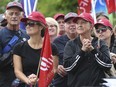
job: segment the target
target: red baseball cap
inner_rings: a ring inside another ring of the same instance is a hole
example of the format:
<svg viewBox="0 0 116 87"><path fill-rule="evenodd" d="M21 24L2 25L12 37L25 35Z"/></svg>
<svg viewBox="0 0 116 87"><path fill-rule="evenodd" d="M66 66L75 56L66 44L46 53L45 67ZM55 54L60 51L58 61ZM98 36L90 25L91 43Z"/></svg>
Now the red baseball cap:
<svg viewBox="0 0 116 87"><path fill-rule="evenodd" d="M102 25L108 27L110 27L112 30L112 25L108 19L104 18L101 19L94 25L96 29L98 25Z"/></svg>
<svg viewBox="0 0 116 87"><path fill-rule="evenodd" d="M64 14L60 13L59 13L55 15L54 16L55 21L56 20L60 17L63 17L64 19Z"/></svg>
<svg viewBox="0 0 116 87"><path fill-rule="evenodd" d="M46 24L46 23L44 15L42 13L35 11L37 12L33 12L27 17L29 18L22 18L21 21L23 22L27 22L27 20L31 20L43 23L45 26Z"/></svg>
<svg viewBox="0 0 116 87"><path fill-rule="evenodd" d="M11 7L16 7L20 9L20 11L23 11L23 7L22 7L21 3L14 1L13 2L9 2L6 7L6 9L13 8Z"/></svg>
<svg viewBox="0 0 116 87"><path fill-rule="evenodd" d="M77 17L73 19L75 20L72 20L75 22L80 18L92 23L94 26L94 20L92 16L91 17L90 13L84 13L86 12L82 13Z"/></svg>

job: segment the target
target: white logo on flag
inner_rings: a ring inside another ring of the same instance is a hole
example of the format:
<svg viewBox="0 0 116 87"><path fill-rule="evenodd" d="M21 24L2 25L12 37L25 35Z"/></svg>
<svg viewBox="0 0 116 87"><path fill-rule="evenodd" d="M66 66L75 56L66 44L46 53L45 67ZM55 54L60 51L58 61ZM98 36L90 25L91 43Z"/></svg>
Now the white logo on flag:
<svg viewBox="0 0 116 87"><path fill-rule="evenodd" d="M50 58L47 59L47 58L42 57L40 69L44 71L47 71L49 69L53 62L54 61Z"/></svg>

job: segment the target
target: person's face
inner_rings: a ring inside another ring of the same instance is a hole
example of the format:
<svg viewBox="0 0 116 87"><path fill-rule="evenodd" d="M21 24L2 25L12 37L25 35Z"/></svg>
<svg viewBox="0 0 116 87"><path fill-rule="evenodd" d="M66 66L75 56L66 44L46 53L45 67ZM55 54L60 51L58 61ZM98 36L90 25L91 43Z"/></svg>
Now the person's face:
<svg viewBox="0 0 116 87"><path fill-rule="evenodd" d="M43 29L42 25L38 22L30 20L28 20L26 24L26 31L29 36L36 35L42 34L41 33L42 28Z"/></svg>
<svg viewBox="0 0 116 87"><path fill-rule="evenodd" d="M96 33L97 37L103 40L108 40L106 39L111 38L112 32L109 28L102 25L98 25L96 31Z"/></svg>
<svg viewBox="0 0 116 87"><path fill-rule="evenodd" d="M77 25L77 32L79 35L83 35L90 32L92 28L92 25L90 24L91 23L85 20L80 18L81 19L78 19L76 23Z"/></svg>
<svg viewBox="0 0 116 87"><path fill-rule="evenodd" d="M48 27L49 35L52 36L57 36L57 26L50 23L48 23Z"/></svg>
<svg viewBox="0 0 116 87"><path fill-rule="evenodd" d="M60 28L59 32L64 32L65 30L65 24L64 26L65 22L64 24L64 18L61 17L57 19L58 25L59 23L59 28Z"/></svg>
<svg viewBox="0 0 116 87"><path fill-rule="evenodd" d="M22 17L21 11L19 9L14 7L15 8L11 8L7 10L5 14L5 18L6 18L9 25L19 25L20 21Z"/></svg>
<svg viewBox="0 0 116 87"><path fill-rule="evenodd" d="M76 29L76 23L73 22L73 18L68 19L65 23L65 32L68 34L73 34L71 35L76 34L77 34Z"/></svg>

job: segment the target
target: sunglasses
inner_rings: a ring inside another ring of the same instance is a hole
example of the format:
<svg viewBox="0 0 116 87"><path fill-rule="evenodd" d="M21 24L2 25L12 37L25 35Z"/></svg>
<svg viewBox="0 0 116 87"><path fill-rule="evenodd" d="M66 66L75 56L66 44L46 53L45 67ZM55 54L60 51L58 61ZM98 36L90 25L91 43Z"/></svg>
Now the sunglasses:
<svg viewBox="0 0 116 87"><path fill-rule="evenodd" d="M27 21L26 26L29 25L30 27L34 27L36 25L40 25L40 23L36 22L28 22Z"/></svg>
<svg viewBox="0 0 116 87"><path fill-rule="evenodd" d="M97 34L98 33L102 32L106 32L107 28L98 28L100 29L96 29Z"/></svg>

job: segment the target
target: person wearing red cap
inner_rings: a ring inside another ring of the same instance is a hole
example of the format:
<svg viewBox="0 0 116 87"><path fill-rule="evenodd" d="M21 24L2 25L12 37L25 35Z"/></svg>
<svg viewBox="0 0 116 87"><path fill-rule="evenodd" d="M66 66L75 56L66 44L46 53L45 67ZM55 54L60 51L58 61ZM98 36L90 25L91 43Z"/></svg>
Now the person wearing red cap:
<svg viewBox="0 0 116 87"><path fill-rule="evenodd" d="M115 69L116 67L116 42L113 30L112 25L108 19L105 19L103 18L101 19L94 25L96 30L96 36L100 39L105 41L109 48L111 53L112 59L113 64L114 62ZM115 74L116 77L116 71L114 72Z"/></svg>
<svg viewBox="0 0 116 87"><path fill-rule="evenodd" d="M21 21L23 10L22 5L20 3L13 1L15 2L9 2L6 7L6 10L4 14L4 18L8 21L7 22L6 28L5 26L2 30L1 28L0 35L0 87L11 87L12 81L16 78L14 72L12 61L12 52L15 45L20 42L24 41L29 38L27 34L26 35L25 31L19 29L20 19Z"/></svg>
<svg viewBox="0 0 116 87"><path fill-rule="evenodd" d="M64 23L65 25L64 20L64 16L66 15L59 13L54 15L54 19L58 22L59 26L59 36L66 34L65 33L65 27Z"/></svg>
<svg viewBox="0 0 116 87"><path fill-rule="evenodd" d="M79 35L76 39L69 41L66 45L64 51L64 64L63 64L68 74L68 86L71 87L92 87L97 86L99 87L101 82L103 82L102 78L105 78L105 75L104 70L106 70L110 69L112 65L111 64L110 56L109 51L107 46L102 40L101 43L100 48L98 48L98 39L91 36L91 32L93 28L94 24L94 21L92 17L89 13L83 13L81 14L73 20L77 25L77 32Z"/></svg>
<svg viewBox="0 0 116 87"><path fill-rule="evenodd" d="M37 74L38 66L40 58L41 51L42 49L44 33L47 27L47 26L44 15L42 13L38 12L33 12L27 17L29 18L25 18L21 19L21 21L26 23L26 31L27 33L30 37L30 39L26 41L16 45L13 51L13 58L14 68L15 74L18 79L22 81L22 83L17 87L25 87L25 86L27 87L31 85L32 86L37 82L38 78L39 77L35 74ZM58 52L56 47L52 43L52 49L53 61L58 59ZM58 63L56 62L55 62L54 65ZM56 68L55 65L54 67ZM55 70L54 71L55 73Z"/></svg>

